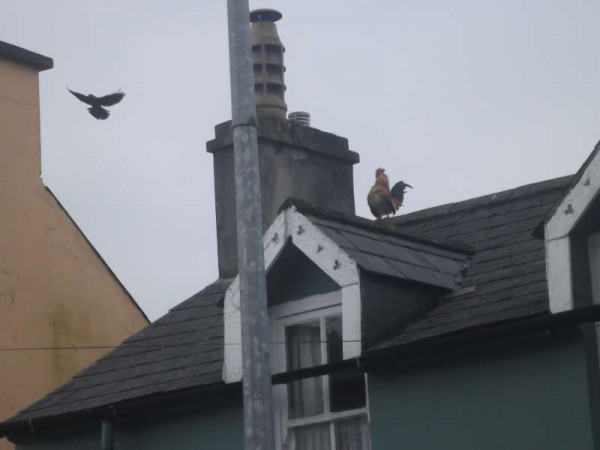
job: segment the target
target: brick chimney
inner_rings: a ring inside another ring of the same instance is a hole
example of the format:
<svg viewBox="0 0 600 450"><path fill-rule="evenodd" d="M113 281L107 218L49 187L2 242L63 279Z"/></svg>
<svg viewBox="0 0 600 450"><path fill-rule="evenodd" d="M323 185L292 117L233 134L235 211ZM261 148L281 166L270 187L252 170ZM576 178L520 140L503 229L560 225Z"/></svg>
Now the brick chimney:
<svg viewBox="0 0 600 450"><path fill-rule="evenodd" d="M304 125L307 121L289 120L285 118L286 111L283 57L284 48L280 41L275 23L281 18L281 13L273 10L257 10L250 13L253 62L255 78L255 96L257 105L259 162L260 166L263 222L265 230L270 226L283 202L290 197L298 198L327 209L347 214L355 214L353 183L353 165L359 162L359 154L349 150L348 139ZM233 145L230 121L215 126L215 138L207 143L207 151L213 154L219 273L222 278L232 277L237 274L237 248Z"/></svg>

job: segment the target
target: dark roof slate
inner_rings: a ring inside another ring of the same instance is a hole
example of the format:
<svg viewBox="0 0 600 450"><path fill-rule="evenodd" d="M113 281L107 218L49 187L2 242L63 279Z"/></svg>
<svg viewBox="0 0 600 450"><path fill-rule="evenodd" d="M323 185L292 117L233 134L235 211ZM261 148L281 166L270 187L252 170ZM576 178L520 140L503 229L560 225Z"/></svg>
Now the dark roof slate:
<svg viewBox="0 0 600 450"><path fill-rule="evenodd" d="M223 311L221 302L225 292L232 280L218 280L171 310L168 314L128 339L117 348L50 394L10 419L5 424L44 417L68 414L74 412L118 403L137 398L170 392L194 386L222 383L223 349Z"/></svg>
<svg viewBox="0 0 600 450"><path fill-rule="evenodd" d="M461 242L472 247L474 252L461 288L441 299L436 307L409 325L393 338L377 346L382 347L400 344L491 323L549 312L545 265L544 239L534 238L534 231L561 198L569 187L573 177L569 176L524 186L518 188L465 201L441 206L389 219L388 222L402 232L406 232L433 239L450 239Z"/></svg>
<svg viewBox="0 0 600 450"><path fill-rule="evenodd" d="M383 230L378 226L358 226L347 220L343 221L333 216L329 218L311 216L307 214L312 223L326 235L340 246L350 257L354 259L360 268L372 272L452 290L459 287L459 275L467 260L468 250L454 250L441 247L435 242L421 239L415 240L389 230Z"/></svg>

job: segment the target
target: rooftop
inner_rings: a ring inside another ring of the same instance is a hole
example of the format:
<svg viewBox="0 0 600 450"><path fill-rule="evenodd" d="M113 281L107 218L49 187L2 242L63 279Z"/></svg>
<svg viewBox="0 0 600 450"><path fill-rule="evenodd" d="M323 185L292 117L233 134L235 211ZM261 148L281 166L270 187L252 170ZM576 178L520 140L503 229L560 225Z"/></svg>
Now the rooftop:
<svg viewBox="0 0 600 450"><path fill-rule="evenodd" d="M53 68L53 60L48 57L2 41L0 41L0 58L6 58L41 71L47 70Z"/></svg>
<svg viewBox="0 0 600 450"><path fill-rule="evenodd" d="M374 221L332 213L295 202L298 210L353 257L365 270L398 270L385 275L401 278L404 271L424 277L420 282L430 282L434 279L443 280L446 289L431 309L384 342L379 342L376 347L400 346L436 336L441 336L489 324L548 314L544 241L534 237L534 231L565 193L573 177L562 177L460 202L427 209L382 221ZM124 405L142 399L172 395L192 388L222 386L223 346L223 297L232 280L221 278L171 310L168 314L128 339L119 347L59 388L1 425L0 435L13 426L26 425L29 421L56 419ZM462 278L457 286L454 277L445 277L459 268ZM440 266L419 272L414 269L420 266ZM417 263L418 255L430 255ZM374 254L380 259L374 262Z"/></svg>

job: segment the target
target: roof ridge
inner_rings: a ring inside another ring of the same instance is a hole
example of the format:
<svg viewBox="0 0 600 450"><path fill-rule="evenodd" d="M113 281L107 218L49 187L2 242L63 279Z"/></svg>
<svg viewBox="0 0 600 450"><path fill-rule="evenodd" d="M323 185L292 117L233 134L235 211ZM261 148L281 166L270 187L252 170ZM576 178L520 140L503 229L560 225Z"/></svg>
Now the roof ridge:
<svg viewBox="0 0 600 450"><path fill-rule="evenodd" d="M449 239L441 239L421 236L414 233L408 232L395 228L392 222L386 221L380 219L372 220L356 215L345 214L338 211L328 210L301 199L290 197L283 203L279 209L280 212L292 206L300 213L307 216L346 223L353 226L370 231L375 231L383 233L389 236L444 249L459 252L465 254L471 253L472 249L463 243Z"/></svg>
<svg viewBox="0 0 600 450"><path fill-rule="evenodd" d="M574 175L569 175L532 183L513 188L468 199L434 206L387 219L383 219L385 223L394 226L409 224L413 224L421 221L430 220L434 217L442 215L446 215L474 210L489 205L491 201L496 204L500 204L537 195L543 192L549 192L560 189L564 189L569 186Z"/></svg>

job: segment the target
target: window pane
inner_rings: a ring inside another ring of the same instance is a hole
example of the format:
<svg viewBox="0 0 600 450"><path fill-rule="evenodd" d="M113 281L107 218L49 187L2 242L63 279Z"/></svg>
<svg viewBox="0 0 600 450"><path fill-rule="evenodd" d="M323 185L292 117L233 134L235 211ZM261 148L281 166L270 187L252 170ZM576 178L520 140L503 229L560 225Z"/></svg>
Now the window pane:
<svg viewBox="0 0 600 450"><path fill-rule="evenodd" d="M341 421L334 423L335 430L336 450L371 450L369 425L365 416L348 420Z"/></svg>
<svg viewBox="0 0 600 450"><path fill-rule="evenodd" d="M319 424L293 429L295 445L293 448L296 450L331 450L330 426L329 422L323 424ZM345 447L337 447L341 450Z"/></svg>
<svg viewBox="0 0 600 450"><path fill-rule="evenodd" d="M320 365L322 360L320 340L320 324L318 321L286 327L287 370L295 370ZM289 418L305 417L320 414L324 412L322 377L299 380L288 384Z"/></svg>
<svg viewBox="0 0 600 450"><path fill-rule="evenodd" d="M341 315L326 318L326 333L327 345L328 361L329 363L336 362L343 360L342 319Z"/></svg>
<svg viewBox="0 0 600 450"><path fill-rule="evenodd" d="M366 405L366 395L364 374L331 374L329 378L330 408L332 412L336 412L361 408ZM342 320L340 316L326 318L326 331L328 356L329 362L334 362L343 360Z"/></svg>

